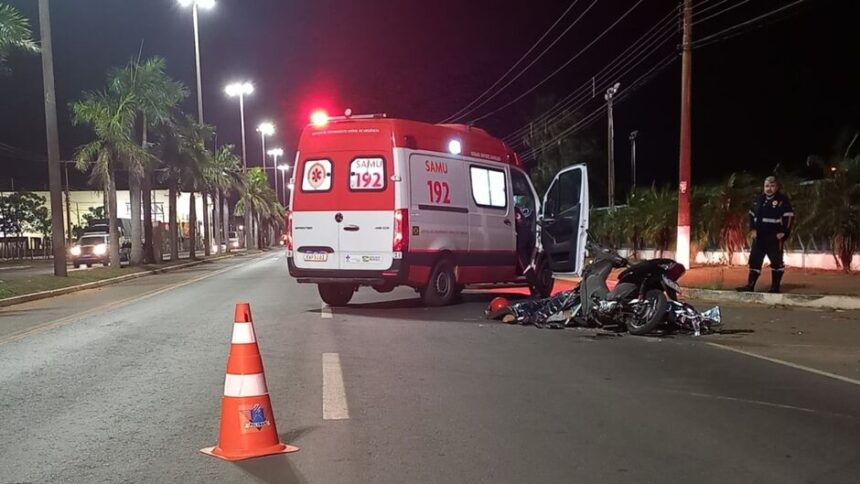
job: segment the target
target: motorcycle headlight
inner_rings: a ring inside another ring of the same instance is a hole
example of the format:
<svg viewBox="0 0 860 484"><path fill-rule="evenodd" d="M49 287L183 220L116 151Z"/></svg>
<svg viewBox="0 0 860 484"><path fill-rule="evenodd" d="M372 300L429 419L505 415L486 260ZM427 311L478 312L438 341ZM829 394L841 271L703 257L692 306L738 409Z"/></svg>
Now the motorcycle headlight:
<svg viewBox="0 0 860 484"><path fill-rule="evenodd" d="M81 250L80 246L74 245L76 246L72 246L70 250L71 255L75 256L79 256L81 254Z"/></svg>
<svg viewBox="0 0 860 484"><path fill-rule="evenodd" d="M106 244L99 244L94 247L93 253L97 255L103 255L107 252L107 248Z"/></svg>

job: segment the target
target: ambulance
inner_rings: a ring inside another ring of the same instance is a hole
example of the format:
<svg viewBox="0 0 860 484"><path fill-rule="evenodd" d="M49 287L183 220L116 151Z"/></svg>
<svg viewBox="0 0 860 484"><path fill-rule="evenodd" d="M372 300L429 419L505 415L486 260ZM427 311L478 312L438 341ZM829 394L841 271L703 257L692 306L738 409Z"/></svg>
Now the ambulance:
<svg viewBox="0 0 860 484"><path fill-rule="evenodd" d="M545 196L540 199L519 158L506 144L478 128L464 125L431 124L375 115L316 118L301 133L294 167L285 241L289 273L300 283L317 284L321 299L330 306L347 305L359 287L367 286L384 293L403 285L416 289L427 306L449 305L467 285L516 284L530 287L534 295L549 295L555 275L580 273L583 264L589 209L587 167L583 164L567 167L556 175Z"/></svg>

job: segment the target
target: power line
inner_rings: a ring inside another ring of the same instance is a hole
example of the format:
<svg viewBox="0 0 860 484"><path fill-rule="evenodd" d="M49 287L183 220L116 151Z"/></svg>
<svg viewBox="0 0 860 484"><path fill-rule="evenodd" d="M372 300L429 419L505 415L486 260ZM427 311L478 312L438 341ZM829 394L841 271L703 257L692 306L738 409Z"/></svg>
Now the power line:
<svg viewBox="0 0 860 484"><path fill-rule="evenodd" d="M459 115L450 117L443 122L453 121L461 118L473 112L479 108L485 105L491 100L497 96L523 75L549 51L553 47L596 5L599 0L593 0L591 4L560 34L536 57L516 75L494 93L475 106L470 109L467 109ZM491 90L493 86L481 95L482 96ZM512 67L505 76L514 68Z"/></svg>
<svg viewBox="0 0 860 484"><path fill-rule="evenodd" d="M716 17L726 13L739 7L749 2L751 0L743 0L738 3L731 5L725 8L703 18L697 19L694 21L693 25L696 25ZM699 12L700 14L705 12Z"/></svg>
<svg viewBox="0 0 860 484"><path fill-rule="evenodd" d="M557 74L569 65L592 46L607 34L641 4L645 0L639 0L631 7L606 29L576 54L554 71L542 80L520 95L502 106L490 112L472 120L473 123L487 118L514 104L535 90Z"/></svg>
<svg viewBox="0 0 860 484"><path fill-rule="evenodd" d="M674 18L677 14L677 10L673 8L670 12L658 21L647 31L599 71L580 86L539 116L511 132L503 138L508 144L527 132L533 124L540 123L582 101L592 98L597 89L597 84L627 74L630 70L630 59L634 57L640 59L631 65L636 65L652 54L671 37L675 30L672 26ZM642 53L652 48L650 52Z"/></svg>
<svg viewBox="0 0 860 484"><path fill-rule="evenodd" d="M693 47L700 47L714 43L742 33L739 30L752 24L759 22L782 12L788 9L805 2L807 0L797 0L795 1L746 21L739 23L715 33L699 39L692 44Z"/></svg>
<svg viewBox="0 0 860 484"><path fill-rule="evenodd" d="M624 71L612 76L607 75L601 82L600 91L612 83L622 79L652 55L657 52L664 43L672 38L672 36L667 36L648 53L639 57L637 61L629 66L625 67ZM572 115L594 98L589 95L589 93L584 93L576 103L569 103L564 112L553 118L549 119L544 119L539 122L543 123L553 123L558 122ZM517 143L512 143L512 147L523 143L521 141Z"/></svg>
<svg viewBox="0 0 860 484"><path fill-rule="evenodd" d="M593 111L575 124L569 127L548 141L527 151L521 156L523 160L528 160L536 157L554 143L579 132L587 127L602 116L600 115L604 110L604 106L600 105ZM675 52L663 58L648 71L635 80L628 89L622 91L614 101L616 104L628 98L631 94L651 80L659 73L672 64L677 57Z"/></svg>
<svg viewBox="0 0 860 484"><path fill-rule="evenodd" d="M444 123L456 118L470 108L494 88L524 60L546 37L561 21L578 2L580 0L574 0L558 18L544 33L511 67L496 81L487 89L465 107L441 121L440 123Z"/></svg>

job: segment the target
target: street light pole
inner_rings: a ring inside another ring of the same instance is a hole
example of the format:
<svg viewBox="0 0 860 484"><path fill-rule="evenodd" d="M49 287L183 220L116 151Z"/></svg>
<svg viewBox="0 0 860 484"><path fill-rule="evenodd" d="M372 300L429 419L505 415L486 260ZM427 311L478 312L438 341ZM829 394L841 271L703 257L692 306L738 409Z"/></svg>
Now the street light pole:
<svg viewBox="0 0 860 484"><path fill-rule="evenodd" d="M283 202L283 206L287 207L288 203L287 194L286 173L291 167L287 164L282 165L277 165L277 169L281 171L281 185Z"/></svg>
<svg viewBox="0 0 860 484"><path fill-rule="evenodd" d="M228 96L239 96L241 132L243 172L247 172L247 160L246 141L244 111L244 95L253 93L254 89L252 84L248 81L240 83L233 83L226 86L225 91ZM250 235L251 229L251 217L250 210L245 210L245 225L244 234L246 250L251 248L252 239Z"/></svg>
<svg viewBox="0 0 860 484"><path fill-rule="evenodd" d="M197 84L198 112L198 120L202 125L203 121L203 110L202 87L200 53L199 38L198 15L198 3L196 0L192 6L192 11L194 34L195 44L195 48Z"/></svg>
<svg viewBox="0 0 860 484"><path fill-rule="evenodd" d="M263 172L266 176L266 179L268 179L266 169L266 156L265 137L273 135L275 131L274 125L270 122L263 122L258 126L257 131L261 134L262 148L262 162Z"/></svg>
<svg viewBox="0 0 860 484"><path fill-rule="evenodd" d="M631 145L631 191L636 188L636 138L638 134L638 130L635 130L630 133L629 138Z"/></svg>
<svg viewBox="0 0 860 484"><path fill-rule="evenodd" d="M46 123L48 160L48 172L50 195L52 240L52 248L54 263L54 275L63 277L67 276L65 247L62 208L62 185L60 169L57 117L53 65L51 27L49 7L49 0L39 0L38 4L41 42L43 81Z"/></svg>
<svg viewBox="0 0 860 484"><path fill-rule="evenodd" d="M275 191L276 197L280 196L278 189L278 183L277 170L281 168L278 164L278 159L283 153L283 148L273 148L266 153L273 157L273 176L275 184Z"/></svg>
<svg viewBox="0 0 860 484"><path fill-rule="evenodd" d="M613 208L615 200L615 175L614 152L614 132L613 109L613 97L618 91L621 83L617 83L608 89L605 95L605 100L607 101L608 115L608 203L609 208Z"/></svg>

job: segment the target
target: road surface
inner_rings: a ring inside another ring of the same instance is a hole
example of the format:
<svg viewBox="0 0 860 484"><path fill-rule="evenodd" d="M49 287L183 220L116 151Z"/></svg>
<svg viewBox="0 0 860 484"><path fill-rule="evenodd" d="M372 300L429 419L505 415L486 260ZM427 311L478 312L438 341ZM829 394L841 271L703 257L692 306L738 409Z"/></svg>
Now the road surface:
<svg viewBox="0 0 860 484"><path fill-rule="evenodd" d="M313 286L298 285L288 276L281 253L216 261L181 271L146 277L109 287L6 308L0 316L0 482L143 482L426 483L687 482L857 483L860 475L860 388L849 364L838 380L832 366L818 373L712 346L713 341L737 348L749 332L709 338L676 337L663 339L605 335L591 330L543 330L484 321L481 314L491 295L467 293L462 304L445 308L423 309L410 289L383 295L362 291L347 309L323 307ZM296 453L230 464L197 452L216 443L234 303L250 302L281 439L302 448ZM781 313L734 307L724 315L749 328ZM790 317L806 320L823 314L792 311ZM755 354L757 344L749 338L742 350ZM848 314L847 325L860 323L858 314Z"/></svg>

